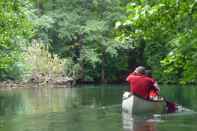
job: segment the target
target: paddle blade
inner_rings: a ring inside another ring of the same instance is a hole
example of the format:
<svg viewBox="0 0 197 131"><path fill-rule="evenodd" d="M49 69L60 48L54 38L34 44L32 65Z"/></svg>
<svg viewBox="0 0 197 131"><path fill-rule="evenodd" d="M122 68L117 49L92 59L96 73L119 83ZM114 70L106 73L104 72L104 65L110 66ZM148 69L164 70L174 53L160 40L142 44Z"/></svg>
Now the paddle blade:
<svg viewBox="0 0 197 131"><path fill-rule="evenodd" d="M174 102L165 101L167 102L167 113L172 113L176 111L176 103Z"/></svg>

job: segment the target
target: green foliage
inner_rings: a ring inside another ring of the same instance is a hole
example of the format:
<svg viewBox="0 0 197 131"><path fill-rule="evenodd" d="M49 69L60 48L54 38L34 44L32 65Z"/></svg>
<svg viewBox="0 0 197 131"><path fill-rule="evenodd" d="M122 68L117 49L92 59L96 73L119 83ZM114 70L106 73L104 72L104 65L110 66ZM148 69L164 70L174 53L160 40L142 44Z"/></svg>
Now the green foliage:
<svg viewBox="0 0 197 131"><path fill-rule="evenodd" d="M152 1L154 0L147 1L143 1L135 0L130 2L127 6L127 18L123 20L116 23L116 28L120 30L118 30L118 40L125 42L131 41L131 45L133 46L134 50L144 47L143 54L145 65L152 67L154 71L159 73L153 73L158 77L163 81L163 80L171 82L178 82L185 83L189 82L194 81L197 76L195 67L196 65L196 61L194 58L196 55L196 23L197 19L196 15L197 3L195 0L185 0L187 1L179 0L164 0ZM163 68L164 72L161 72Z"/></svg>
<svg viewBox="0 0 197 131"><path fill-rule="evenodd" d="M16 62L19 60L20 54L20 46L33 34L32 30L32 26L31 23L28 18L27 12L25 12L29 5L28 3L21 0L9 1L5 0L1 0L0 3L0 26L1 24L0 33L0 79L8 79L6 78L13 79L18 78L18 77L20 73L19 65L21 65Z"/></svg>
<svg viewBox="0 0 197 131"><path fill-rule="evenodd" d="M129 2L126 0L53 0L33 1L17 0L13 1L1 0L0 3L0 68L0 79L18 79L23 77L23 73L27 73L33 74L33 72L43 73L48 75L57 74L63 74L77 79L90 80L114 81L120 79L120 75L129 73L128 71L138 65L143 65L152 68L154 75L162 81L171 82L179 82L183 83L196 82L197 74L196 46L197 26L197 4L196 0L138 0L133 0ZM30 44L31 39L35 39L42 42L34 44ZM31 60L32 64L27 61Z"/></svg>
<svg viewBox="0 0 197 131"><path fill-rule="evenodd" d="M195 29L192 33L184 33L180 34L171 41L171 43L173 47L173 49L163 61L161 61L162 63L166 68L165 67L165 72L166 74L170 74L179 75L180 81L181 83L185 84L191 82L196 82L197 74L195 70L196 70L197 63L196 59L197 53L196 54L197 48L197 43L196 45L197 40L196 37L197 33Z"/></svg>
<svg viewBox="0 0 197 131"><path fill-rule="evenodd" d="M118 50L119 44L114 39L114 25L117 20L125 16L121 14L123 12L123 8L127 1L127 0L122 1L122 0L105 1L101 0L56 0L49 0L43 4L44 8L43 9L44 14L50 18L52 18L52 22L51 26L48 30L43 32L48 36L51 46L50 50L55 53L62 57L71 57L76 65L80 66L81 70L80 72L85 74L78 75L87 78L79 78L82 79L96 79L101 77L101 70L108 70L110 67L102 67L101 65L107 61L111 61L111 59L118 56Z"/></svg>
<svg viewBox="0 0 197 131"><path fill-rule="evenodd" d="M14 79L24 78L28 74L33 74L33 72L48 74L58 73L58 69L51 69L58 67L59 71L66 73L66 75L80 79L89 79L93 80L101 78L101 72L106 72L114 65L120 64L113 60L119 58L119 49L124 47L114 40L114 28L115 22L123 17L122 13L127 0L109 0L105 1L101 0L52 0L34 1L30 0L26 1L22 0L8 1L2 0L4 1L0 1L0 23L2 27L0 30L1 35L0 36L1 47L0 58L0 75L2 79L6 79L10 77ZM55 60L57 56L58 62L63 62L64 68L63 66L59 67L56 60L51 65L43 63L49 62L48 59ZM43 41L34 45L30 44L31 38ZM108 72L115 75L118 69ZM51 46L44 48L50 43ZM115 62L115 64L109 62L111 61ZM29 58L33 56L36 58ZM48 49L51 53L47 52ZM46 52L43 54L40 52ZM48 54L54 54L51 56ZM39 57L42 60L38 60ZM28 61L32 61L29 64ZM40 66L34 66L38 64ZM50 71L53 73L48 73Z"/></svg>
<svg viewBox="0 0 197 131"><path fill-rule="evenodd" d="M53 80L54 78L62 76L62 75L71 77L75 78L76 74L77 68L70 59L60 59L56 54L52 54L48 51L48 47L47 47L42 43L40 43L36 41L34 41L31 46L27 46L24 50L26 51L23 54L23 65L24 65L23 69L25 69L23 73L24 73L24 79L28 80L37 76L42 75L47 81L47 79L51 79Z"/></svg>

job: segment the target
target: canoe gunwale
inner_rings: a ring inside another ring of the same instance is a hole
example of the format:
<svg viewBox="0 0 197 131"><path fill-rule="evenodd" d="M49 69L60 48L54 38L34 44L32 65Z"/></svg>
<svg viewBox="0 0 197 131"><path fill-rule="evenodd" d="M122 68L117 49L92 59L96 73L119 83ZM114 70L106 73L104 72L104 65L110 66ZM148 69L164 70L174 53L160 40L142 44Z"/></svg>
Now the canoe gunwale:
<svg viewBox="0 0 197 131"><path fill-rule="evenodd" d="M161 113L165 112L166 106L166 101L164 100L148 100L138 95L129 93L130 92L125 92L123 95L122 104L122 108L123 112L126 112L130 114L148 113Z"/></svg>
<svg viewBox="0 0 197 131"><path fill-rule="evenodd" d="M129 98L129 97L134 96L144 100L148 102L164 102L166 100L152 100L146 99L143 97L137 94L130 93L130 95L126 98L122 99L125 100Z"/></svg>

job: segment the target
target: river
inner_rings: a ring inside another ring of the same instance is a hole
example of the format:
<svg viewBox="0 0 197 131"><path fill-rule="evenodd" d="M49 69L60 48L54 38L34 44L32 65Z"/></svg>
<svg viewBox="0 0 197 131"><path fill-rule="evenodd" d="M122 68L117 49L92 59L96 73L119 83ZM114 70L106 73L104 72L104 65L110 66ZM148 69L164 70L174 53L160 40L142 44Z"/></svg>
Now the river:
<svg viewBox="0 0 197 131"><path fill-rule="evenodd" d="M128 89L127 85L82 85L75 88L49 88L45 87L39 88L19 89L0 91L0 131L197 131L197 117L196 113L191 113L175 115L151 116L133 116L133 117L122 114L121 109L121 101L122 93ZM183 87L173 86L161 86L161 93L166 96L169 100L173 100L187 108L197 111L197 88L194 86Z"/></svg>

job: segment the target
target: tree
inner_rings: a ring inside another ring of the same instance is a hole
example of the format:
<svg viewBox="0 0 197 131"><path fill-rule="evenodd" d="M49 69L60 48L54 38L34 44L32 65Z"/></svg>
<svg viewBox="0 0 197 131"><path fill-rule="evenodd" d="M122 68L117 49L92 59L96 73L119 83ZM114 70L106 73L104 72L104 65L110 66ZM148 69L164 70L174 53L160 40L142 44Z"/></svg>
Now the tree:
<svg viewBox="0 0 197 131"><path fill-rule="evenodd" d="M53 19L52 27L42 31L49 36L48 37L51 41L51 51L57 54L62 57L71 57L75 63L80 65L81 70L79 79L86 80L100 80L104 82L107 80L107 76L114 75L113 72L107 72L111 66L115 63L110 63L111 60L118 55L117 47L119 46L114 39L114 26L116 21L121 18L125 16L121 14L121 13L127 1L117 0L80 0L49 0L44 3L43 9L44 15L48 16ZM116 70L115 68L114 72L115 74Z"/></svg>
<svg viewBox="0 0 197 131"><path fill-rule="evenodd" d="M1 24L0 33L0 79L8 79L6 78L13 79L18 78L18 77L20 73L20 65L18 62L20 58L21 48L20 48L23 44L27 42L27 41L32 35L33 34L32 29L32 25L29 19L28 20L28 15L29 11L28 8L30 8L30 3L29 5L28 1L18 0L13 1L1 0L0 3L0 26Z"/></svg>
<svg viewBox="0 0 197 131"><path fill-rule="evenodd" d="M193 51L190 54L189 50L194 50L196 48L195 44L196 38L194 38L196 30L196 1L192 0L185 0L187 1L179 0L161 0L155 1L151 0L149 1L139 0L135 0L130 2L127 6L127 19L121 21L117 23L119 30L118 39L124 41L132 40L133 49L136 50L142 46L144 48L143 52L144 64L153 68L157 77L165 79L167 81L177 81L181 80L186 82L191 80L196 77L196 74L191 71L195 69L195 60L188 56L194 56L197 54Z"/></svg>

